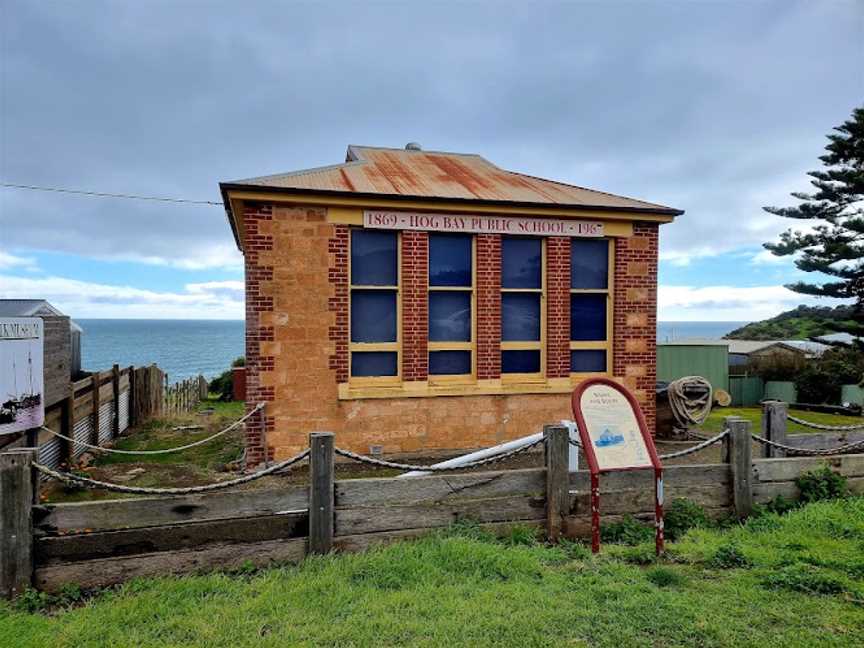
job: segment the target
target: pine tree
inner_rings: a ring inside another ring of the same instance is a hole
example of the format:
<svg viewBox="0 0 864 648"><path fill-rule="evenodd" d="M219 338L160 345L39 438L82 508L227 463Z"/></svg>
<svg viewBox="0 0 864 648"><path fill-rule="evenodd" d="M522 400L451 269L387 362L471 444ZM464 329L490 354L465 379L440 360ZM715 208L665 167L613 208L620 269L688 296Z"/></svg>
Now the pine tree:
<svg viewBox="0 0 864 648"><path fill-rule="evenodd" d="M799 253L794 264L802 271L821 273L828 276L828 280L817 284L801 281L786 286L791 290L803 294L827 297L854 299L853 322L846 325L838 323L835 329L864 337L864 106L854 109L852 117L828 135L827 153L819 158L823 164L824 169L808 172L816 191L812 193L791 193L802 203L791 207L764 207L766 211L775 215L810 222L809 232L789 230L783 233L778 243L767 243L763 246L779 257Z"/></svg>

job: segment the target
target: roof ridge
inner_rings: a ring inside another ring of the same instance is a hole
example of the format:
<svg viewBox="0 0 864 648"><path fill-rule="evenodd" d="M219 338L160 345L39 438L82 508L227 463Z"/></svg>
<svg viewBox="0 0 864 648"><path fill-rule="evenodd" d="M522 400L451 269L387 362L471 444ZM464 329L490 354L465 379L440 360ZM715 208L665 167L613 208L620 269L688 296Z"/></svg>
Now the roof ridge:
<svg viewBox="0 0 864 648"><path fill-rule="evenodd" d="M416 150L394 147L390 147L363 145L350 144L347 149L369 149L399 152L409 154L431 154L448 155L464 157L474 157L484 159L483 156L477 153L463 153L451 151L429 150L424 149Z"/></svg>
<svg viewBox="0 0 864 648"><path fill-rule="evenodd" d="M604 191L560 181L544 178L521 172L504 169L501 169L505 172L537 180L548 183L560 185L578 189L615 198L624 199L638 202L655 207L666 209L670 209L668 206L657 203L650 202L643 199Z"/></svg>

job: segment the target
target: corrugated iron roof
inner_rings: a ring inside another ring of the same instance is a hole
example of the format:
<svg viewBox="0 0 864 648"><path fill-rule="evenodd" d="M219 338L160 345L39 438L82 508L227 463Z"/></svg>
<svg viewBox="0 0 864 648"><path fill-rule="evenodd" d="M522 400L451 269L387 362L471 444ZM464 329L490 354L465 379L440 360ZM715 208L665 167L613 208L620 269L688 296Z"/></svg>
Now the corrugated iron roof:
<svg viewBox="0 0 864 648"><path fill-rule="evenodd" d="M407 197L507 202L526 204L613 208L650 211L678 215L682 211L661 205L501 169L484 158L474 154L385 148L352 145L348 147L346 163L223 183L221 188L260 188L386 195Z"/></svg>

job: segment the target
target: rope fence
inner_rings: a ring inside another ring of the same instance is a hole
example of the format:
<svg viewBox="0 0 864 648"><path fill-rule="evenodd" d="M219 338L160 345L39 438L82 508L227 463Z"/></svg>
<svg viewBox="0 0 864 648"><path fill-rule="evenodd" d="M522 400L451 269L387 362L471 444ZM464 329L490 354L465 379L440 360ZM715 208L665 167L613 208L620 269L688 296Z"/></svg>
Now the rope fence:
<svg viewBox="0 0 864 648"><path fill-rule="evenodd" d="M286 460L279 462L259 471L230 480L197 486L172 488L145 487L131 486L102 481L66 472L58 471L35 462L31 465L40 473L71 485L82 485L89 488L97 488L121 493L155 495L183 495L215 491L233 487L259 479L285 469L301 461L309 456L311 450L307 449Z"/></svg>
<svg viewBox="0 0 864 648"><path fill-rule="evenodd" d="M113 454L132 455L160 455L183 451L195 447L205 444L225 434L243 423L256 413L264 408L266 403L262 402L245 415L227 427L203 439L181 446L163 449L153 450L126 450L95 445L84 442L62 434L42 425L40 429L46 431L59 438L91 450L99 451Z"/></svg>
<svg viewBox="0 0 864 648"><path fill-rule="evenodd" d="M523 453L543 443L545 439L541 438L535 441L498 455L481 459L456 466L428 466L398 463L367 456L337 447L333 448L336 454L360 463L386 468L408 471L443 472L461 471L466 469L502 461Z"/></svg>
<svg viewBox="0 0 864 648"><path fill-rule="evenodd" d="M662 460L672 459L681 457L698 452L721 441L729 435L730 431L727 428L715 436L704 440L703 442L689 448L676 452L660 455L658 457Z"/></svg>
<svg viewBox="0 0 864 648"><path fill-rule="evenodd" d="M832 448L809 449L783 444L752 433L752 438L758 443L780 449L792 454L808 456L828 456L846 453L860 448L864 448L864 440L839 446Z"/></svg>
<svg viewBox="0 0 864 648"><path fill-rule="evenodd" d="M791 421L803 426L826 431L846 432L853 431L864 431L864 423L856 425L836 425L834 426L816 423L799 418L788 413L787 418Z"/></svg>

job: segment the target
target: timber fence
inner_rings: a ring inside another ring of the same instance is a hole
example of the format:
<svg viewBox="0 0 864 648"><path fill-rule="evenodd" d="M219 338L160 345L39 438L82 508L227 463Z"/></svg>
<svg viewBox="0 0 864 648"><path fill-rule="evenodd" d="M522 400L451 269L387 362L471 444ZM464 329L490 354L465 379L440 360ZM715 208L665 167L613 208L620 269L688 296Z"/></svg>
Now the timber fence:
<svg viewBox="0 0 864 648"><path fill-rule="evenodd" d="M362 550L376 544L416 537L460 520L471 520L498 531L520 524L544 529L549 539L587 537L590 533L590 477L588 471L568 472L569 432L564 425L549 425L540 441L527 444L507 456L544 444L545 467L508 470L490 470L486 459L450 470L385 461L337 448L332 432L311 433L309 448L295 456L239 478L191 488L145 489L103 482L50 469L40 464L32 448L0 453L0 555L4 555L0 592L13 597L29 587L52 591L71 581L86 588L116 584L132 577L238 567L249 562L256 565L299 561L309 553ZM822 464L846 476L852 493L864 494L864 454L793 458L754 458L750 422L729 416L722 433L682 452L694 453L719 443L723 448L721 463L667 466L664 470L665 499L687 498L704 507L710 516L749 516L755 504L769 501L777 495L796 498L795 477ZM625 515L651 520L654 513L653 475L650 470L605 474L601 479L603 523L618 521ZM55 477L91 487L155 495L143 498L46 505L38 503L39 475L47 471ZM347 460L405 470L424 470L433 474L409 478L335 479L334 461L337 455ZM283 472L308 460L308 482L256 489L236 489L238 485Z"/></svg>
<svg viewBox="0 0 864 648"><path fill-rule="evenodd" d="M85 452L110 446L114 439L132 426L139 425L154 417L178 414L193 410L207 395L207 382L201 375L172 385L167 385L167 375L156 365L121 368L116 364L110 370L97 372L70 384L68 396L46 411L44 425L29 431L18 443L38 448L38 463L54 469L73 464Z"/></svg>

